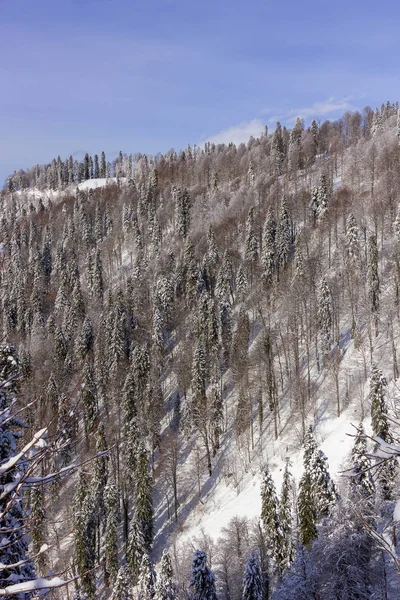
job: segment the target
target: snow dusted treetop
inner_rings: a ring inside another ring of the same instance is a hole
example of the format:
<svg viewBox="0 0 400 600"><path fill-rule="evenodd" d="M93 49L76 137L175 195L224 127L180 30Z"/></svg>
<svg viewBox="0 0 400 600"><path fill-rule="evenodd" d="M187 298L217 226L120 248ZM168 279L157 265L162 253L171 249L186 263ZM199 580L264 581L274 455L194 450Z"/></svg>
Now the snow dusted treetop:
<svg viewBox="0 0 400 600"><path fill-rule="evenodd" d="M171 557L167 550L164 549L161 560L161 567L159 575L157 579L156 588L155 593L154 600L174 600L176 596L176 586L173 580L173 571Z"/></svg>
<svg viewBox="0 0 400 600"><path fill-rule="evenodd" d="M261 572L258 558L257 554L253 552L250 557L246 565L243 581L243 589L242 600L262 600L262 585Z"/></svg>
<svg viewBox="0 0 400 600"><path fill-rule="evenodd" d="M217 597L215 585L215 578L213 573L207 565L207 560L206 553L200 550L196 550L193 557L190 581L190 587L192 590L191 600L217 600Z"/></svg>
<svg viewBox="0 0 400 600"><path fill-rule="evenodd" d="M153 600L155 593L156 574L154 570L150 559L148 555L144 554L142 558L139 575L138 582L138 600Z"/></svg>

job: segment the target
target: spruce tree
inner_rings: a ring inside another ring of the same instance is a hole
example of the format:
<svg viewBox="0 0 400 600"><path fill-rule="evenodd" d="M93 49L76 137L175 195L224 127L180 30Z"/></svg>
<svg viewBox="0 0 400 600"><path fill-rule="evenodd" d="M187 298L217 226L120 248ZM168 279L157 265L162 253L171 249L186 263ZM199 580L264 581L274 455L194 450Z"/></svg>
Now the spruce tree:
<svg viewBox="0 0 400 600"><path fill-rule="evenodd" d="M100 178L106 178L107 176L107 170L106 159L104 151L103 150L101 154L100 167Z"/></svg>
<svg viewBox="0 0 400 600"><path fill-rule="evenodd" d="M106 587L115 586L117 579L117 575L119 575L118 546L118 537L119 509L119 498L118 489L115 484L108 484L105 488L104 495L106 522L104 545L105 563L105 568L104 579Z"/></svg>
<svg viewBox="0 0 400 600"><path fill-rule="evenodd" d="M331 346L332 340L333 308L332 310L332 298L325 276L321 280L318 293L318 326L320 331L323 347L325 352L328 352Z"/></svg>
<svg viewBox="0 0 400 600"><path fill-rule="evenodd" d="M373 364L371 370L369 398L371 405L371 422L373 434L384 443L393 443L393 438L390 429L387 406L385 399L385 389L387 386L387 382L381 371L376 364ZM397 462L395 458L391 458L388 454L384 454L384 462L379 466L378 471L379 481L384 499L388 500L392 499L394 482L397 469ZM377 451L380 444L378 441L374 449Z"/></svg>
<svg viewBox="0 0 400 600"><path fill-rule="evenodd" d="M119 570L110 598L110 600L134 600L134 596L132 588L132 584L130 578L129 573L126 567L122 566Z"/></svg>
<svg viewBox="0 0 400 600"><path fill-rule="evenodd" d="M247 219L246 224L245 252L245 259L252 267L258 258L258 241L255 229L254 222L254 209L250 208Z"/></svg>
<svg viewBox="0 0 400 600"><path fill-rule="evenodd" d="M262 580L259 562L257 554L253 551L246 565L244 574L242 600L262 600L263 596L262 591Z"/></svg>
<svg viewBox="0 0 400 600"><path fill-rule="evenodd" d="M79 479L74 498L74 558L78 574L80 578L82 589L89 600L94 600L96 593L96 587L95 574L93 570L95 562L95 524L91 499L89 486L86 474L81 470L79 473Z"/></svg>
<svg viewBox="0 0 400 600"><path fill-rule="evenodd" d="M362 422L360 422L351 453L351 457L353 462L353 469L354 475L350 479L350 484L353 491L367 498L372 497L375 493L375 485L372 477L371 470L372 464L367 455L367 441L365 437L364 427Z"/></svg>
<svg viewBox="0 0 400 600"><path fill-rule="evenodd" d="M207 564L206 552L200 550L196 550L192 562L189 588L191 588L191 600L217 600L217 597L215 585L215 578L213 573Z"/></svg>
<svg viewBox="0 0 400 600"><path fill-rule="evenodd" d="M261 517L270 545L270 552L280 570L282 569L286 561L285 556L285 542L284 533L281 526L279 515L279 503L272 478L268 468L265 468L263 481L261 487Z"/></svg>
<svg viewBox="0 0 400 600"><path fill-rule="evenodd" d="M35 555L40 554L36 557L35 561L37 574L45 577L48 564L48 556L46 552L39 554L42 546L45 544L47 538L46 515L46 510L44 500L44 493L43 489L37 487L32 489L31 494L31 519L32 553Z"/></svg>
<svg viewBox="0 0 400 600"><path fill-rule="evenodd" d="M345 245L346 251L346 258L349 263L355 262L360 256L359 233L357 222L354 215L351 212L347 218L346 227Z"/></svg>
<svg viewBox="0 0 400 600"><path fill-rule="evenodd" d="M371 313L374 317L376 335L378 335L378 316L380 305L380 281L378 271L378 252L376 236L372 235L368 238L367 249L367 274L368 292L370 303L370 307Z"/></svg>
<svg viewBox="0 0 400 600"><path fill-rule="evenodd" d="M276 225L271 208L269 207L263 229L262 240L262 244L261 261L263 269L263 279L268 286L272 284L275 267L275 262L276 246L275 242L276 234Z"/></svg>
<svg viewBox="0 0 400 600"><path fill-rule="evenodd" d="M286 462L283 478L279 507L279 518L280 524L283 534L283 549L282 554L283 558L282 565L282 570L290 566L293 559L292 519L293 501L293 482L291 474L289 470L289 459Z"/></svg>
<svg viewBox="0 0 400 600"><path fill-rule="evenodd" d="M152 479L149 470L147 453L143 445L140 445L138 451L136 469L135 471L136 483L134 494L134 513L143 537L144 547L149 554L152 548L153 536L153 516L152 493Z"/></svg>
<svg viewBox="0 0 400 600"><path fill-rule="evenodd" d="M174 577L171 556L165 548L161 558L161 564L159 573L157 577L154 600L175 600L177 592L175 583L174 582Z"/></svg>
<svg viewBox="0 0 400 600"><path fill-rule="evenodd" d="M144 554L141 562L137 586L138 596L138 600L153 600L155 594L156 574L154 570L150 559L148 555Z"/></svg>
<svg viewBox="0 0 400 600"><path fill-rule="evenodd" d="M145 542L143 536L140 525L134 514L133 520L131 520L127 542L126 557L133 585L136 585L139 574L140 567L143 556L146 552Z"/></svg>
<svg viewBox="0 0 400 600"><path fill-rule="evenodd" d="M298 506L299 530L299 535L301 543L306 547L310 545L312 541L317 538L317 531L316 526L317 518L315 500L313 490L311 475L309 471L306 469L299 483Z"/></svg>
<svg viewBox="0 0 400 600"><path fill-rule="evenodd" d="M280 271L284 270L288 265L292 239L290 218L286 202L287 201L283 200L281 206L278 225L277 224L276 239L277 264Z"/></svg>
<svg viewBox="0 0 400 600"><path fill-rule="evenodd" d="M0 522L1 534L3 542L0 547L0 562L2 566L0 573L0 589L13 584L21 583L34 577L34 568L27 556L28 546L25 536L26 532L25 526L23 498L21 492L16 485L24 475L25 468L21 460L3 472L0 477L0 487L2 491L0 499ZM17 441L20 436L19 430L26 425L12 414L12 408L15 402L18 389L19 367L14 347L3 344L0 348L0 463L3 467L5 463L17 455ZM24 599L30 598L30 594L24 595ZM8 569L7 565L18 565Z"/></svg>

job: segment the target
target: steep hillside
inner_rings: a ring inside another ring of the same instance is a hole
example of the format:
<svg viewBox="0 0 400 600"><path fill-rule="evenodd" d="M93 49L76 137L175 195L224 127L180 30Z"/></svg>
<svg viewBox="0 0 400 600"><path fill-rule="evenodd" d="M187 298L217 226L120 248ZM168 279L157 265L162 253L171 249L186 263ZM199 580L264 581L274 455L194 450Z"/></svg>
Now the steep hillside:
<svg viewBox="0 0 400 600"><path fill-rule="evenodd" d="M397 106L388 103L379 110L345 114L340 121L305 126L299 118L290 132L278 123L274 133L238 146L212 145L154 157L120 155L113 165L87 156L82 163L58 160L11 176L1 197L1 322L4 341L16 346L23 374L18 403L36 402L28 417L28 435L49 423L48 444L56 457L43 467L54 472L76 460L84 465L79 473L41 490L40 540L55 544L45 562L36 560L37 574L47 576L49 570L76 578L67 589L88 598L121 597L118 586L145 586L148 554L158 564L165 549L171 554L179 598L187 598L193 549L206 550L220 600L241 598L243 570L253 550L260 564L263 598L400 598L400 576L397 569L398 459L378 464L382 447L394 447L400 436L397 351L400 332L400 219L398 215L400 178ZM98 451L108 451L108 458L86 463ZM26 495L26 505L35 514L33 494Z"/></svg>

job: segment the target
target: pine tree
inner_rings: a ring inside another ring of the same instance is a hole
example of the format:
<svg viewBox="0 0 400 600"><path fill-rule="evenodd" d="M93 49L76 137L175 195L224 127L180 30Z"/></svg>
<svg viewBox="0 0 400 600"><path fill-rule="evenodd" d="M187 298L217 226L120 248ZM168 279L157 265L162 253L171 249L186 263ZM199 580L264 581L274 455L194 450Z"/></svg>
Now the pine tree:
<svg viewBox="0 0 400 600"><path fill-rule="evenodd" d="M0 486L2 491L0 499L0 522L1 534L3 542L0 547L0 562L3 567L0 571L0 588L4 588L9 585L23 582L34 577L34 571L33 566L27 555L28 545L25 536L25 528L22 493L16 485L24 475L24 467L20 461L0 475ZM19 367L14 348L8 345L1 345L0 350L0 463L3 467L5 463L17 455L17 441L20 436L18 429L24 428L25 424L12 415L12 407L16 400L16 394L18 390ZM26 600L30 598L30 594L22 595ZM7 565L18 565L7 569Z"/></svg>
<svg viewBox="0 0 400 600"><path fill-rule="evenodd" d="M246 565L243 581L243 587L242 600L262 600L263 596L262 591L262 582L260 566L257 554L253 551Z"/></svg>
<svg viewBox="0 0 400 600"><path fill-rule="evenodd" d="M48 558L47 553L39 553L47 538L46 515L46 510L44 502L44 490L38 487L32 489L31 496L31 519L32 553L35 555L40 554L35 560L36 566L36 570L39 575L46 575L46 571L48 564Z"/></svg>
<svg viewBox="0 0 400 600"><path fill-rule="evenodd" d="M298 509L300 536L301 543L305 546L309 546L312 541L317 538L316 524L322 517L327 516L338 498L335 486L329 475L327 461L326 457L322 451L318 450L310 427L306 434L304 442L304 472L299 484Z"/></svg>
<svg viewBox="0 0 400 600"><path fill-rule="evenodd" d="M279 217L279 222L277 227L276 238L277 262L279 269L282 270L288 265L291 245L291 227L290 218L286 202L283 200L281 205L281 209Z"/></svg>
<svg viewBox="0 0 400 600"><path fill-rule="evenodd" d="M167 550L164 549L161 559L161 565L157 580L155 591L154 600L175 600L177 592L175 583L174 583L172 563L171 557Z"/></svg>
<svg viewBox="0 0 400 600"><path fill-rule="evenodd" d="M79 474L79 478L77 487L74 498L74 550L75 562L80 579L83 591L89 600L94 599L96 595L96 588L95 575L93 571L95 558L95 529L89 487L86 474L81 470Z"/></svg>
<svg viewBox="0 0 400 600"><path fill-rule="evenodd" d="M393 443L393 438L390 429L387 406L385 399L385 389L387 385L386 379L377 365L373 364L371 370L369 398L371 405L371 422L373 434L385 443ZM394 482L397 470L397 462L395 458L390 458L388 454L384 454L385 461L378 467L378 476L380 485L384 499L391 500L393 495ZM376 452L380 446L378 442L375 447Z"/></svg>
<svg viewBox="0 0 400 600"><path fill-rule="evenodd" d="M107 170L106 159L104 151L103 150L101 154L100 169L100 178L106 178L107 176Z"/></svg>
<svg viewBox="0 0 400 600"><path fill-rule="evenodd" d="M335 485L330 476L328 469L328 464L326 456L321 450L317 450L313 455L310 462L310 473L314 497L317 518L318 520L329 514L331 508L335 505L337 498L337 494Z"/></svg>
<svg viewBox="0 0 400 600"><path fill-rule="evenodd" d="M264 225L262 237L262 246L261 261L263 268L263 279L268 286L272 284L275 267L275 259L276 249L275 245L276 231L276 225L271 208L269 207Z"/></svg>
<svg viewBox="0 0 400 600"><path fill-rule="evenodd" d="M272 156L274 163L275 171L277 175L281 175L285 156L284 149L284 143L282 133L282 128L280 122L276 122L276 127L272 139L272 144L271 148L272 152Z"/></svg>
<svg viewBox="0 0 400 600"><path fill-rule="evenodd" d="M285 544L284 533L281 526L279 515L279 503L272 478L268 468L265 468L264 477L261 486L261 518L268 538L270 543L270 548L271 554L275 560L278 567L282 569L285 562Z"/></svg>
<svg viewBox="0 0 400 600"><path fill-rule="evenodd" d="M149 557L147 554L144 554L141 562L138 580L138 600L153 600L155 593L156 575Z"/></svg>
<svg viewBox="0 0 400 600"><path fill-rule="evenodd" d="M100 255L100 251L101 250L97 249L95 255L93 267L93 271L91 275L92 284L91 291L93 296L96 300L102 304L103 300L104 291L103 276L102 263Z"/></svg>
<svg viewBox="0 0 400 600"><path fill-rule="evenodd" d="M332 341L332 326L333 320L332 297L326 280L324 276L320 283L318 293L318 326L321 334L324 351L328 352L330 349Z"/></svg>
<svg viewBox="0 0 400 600"><path fill-rule="evenodd" d="M346 231L345 244L346 252L346 256L349 263L354 262L358 259L360 255L359 236L359 232L357 222L353 214L351 212L347 218Z"/></svg>
<svg viewBox="0 0 400 600"><path fill-rule="evenodd" d="M84 421L86 436L93 429L98 417L98 393L93 366L88 362L84 364L82 376L82 381L80 393L84 411Z"/></svg>
<svg viewBox="0 0 400 600"><path fill-rule="evenodd" d="M105 570L104 579L106 587L116 584L120 572L119 568L118 553L118 538L117 531L119 520L119 498L118 489L115 484L108 484L105 488L104 493L106 524L104 545L105 563Z"/></svg>
<svg viewBox="0 0 400 600"><path fill-rule="evenodd" d="M375 493L375 485L371 473L372 462L367 455L367 442L362 422L360 421L351 454L354 475L350 479L350 485L353 491L367 498L372 497Z"/></svg>
<svg viewBox="0 0 400 600"><path fill-rule="evenodd" d="M130 523L126 554L127 564L129 568L133 584L136 585L143 556L146 552L144 537L139 523L135 515L134 516Z"/></svg>
<svg viewBox="0 0 400 600"><path fill-rule="evenodd" d="M153 516L152 493L152 481L148 466L148 461L147 452L142 444L138 449L137 464L135 473L136 479L136 485L134 493L134 513L143 537L144 547L149 554L152 548L153 536Z"/></svg>
<svg viewBox="0 0 400 600"><path fill-rule="evenodd" d="M321 174L320 179L320 184L318 188L318 203L317 214L318 218L322 218L324 215L327 209L329 198L328 184L327 183L325 174Z"/></svg>
<svg viewBox="0 0 400 600"><path fill-rule="evenodd" d="M309 471L306 469L299 483L298 506L299 530L299 535L301 543L306 547L310 545L312 541L317 538L317 532L316 525L317 519L315 501L313 490L311 475Z"/></svg>
<svg viewBox="0 0 400 600"><path fill-rule="evenodd" d="M319 597L316 592L317 588L317 577L315 565L310 556L309 552L307 552L301 544L297 550L296 557L291 568L287 570L284 576L283 581L274 595L274 600L313 600Z"/></svg>
<svg viewBox="0 0 400 600"><path fill-rule="evenodd" d="M387 382L381 371L376 364L373 364L371 370L369 397L371 405L371 424L374 435L380 437L385 442L389 443L393 441L389 431L389 423L387 413L387 408L385 400L385 389L387 386Z"/></svg>
<svg viewBox="0 0 400 600"><path fill-rule="evenodd" d="M99 163L99 159L97 154L95 154L94 157L94 171L93 175L94 179L98 179L100 176L100 170Z"/></svg>
<svg viewBox="0 0 400 600"><path fill-rule="evenodd" d="M283 545L284 547L282 553L283 559L282 566L282 570L290 566L293 560L293 550L292 527L293 480L289 468L289 461L287 459L284 472L278 514L279 512L279 520L283 535Z"/></svg>
<svg viewBox="0 0 400 600"><path fill-rule="evenodd" d="M216 588L215 587L215 578L213 573L207 564L206 552L200 550L196 550L192 562L189 588L190 587L192 589L191 600L217 600Z"/></svg>
<svg viewBox="0 0 400 600"><path fill-rule="evenodd" d="M190 198L187 190L185 189L183 190L174 188L173 193L175 200L175 226L178 233L182 238L186 238L188 234L190 226L191 216L190 212L191 206Z"/></svg>
<svg viewBox="0 0 400 600"><path fill-rule="evenodd" d="M126 567L122 566L119 570L110 598L110 600L134 600L134 595L132 590L132 586L128 571Z"/></svg>
<svg viewBox="0 0 400 600"><path fill-rule="evenodd" d="M245 260L252 266L257 262L258 256L258 241L255 229L254 222L254 209L250 208L247 219L246 224L245 252Z"/></svg>
<svg viewBox="0 0 400 600"><path fill-rule="evenodd" d="M376 336L378 334L378 316L380 304L380 282L378 272L378 252L376 236L372 235L368 238L367 251L367 274L368 292L370 303L370 309L375 321Z"/></svg>

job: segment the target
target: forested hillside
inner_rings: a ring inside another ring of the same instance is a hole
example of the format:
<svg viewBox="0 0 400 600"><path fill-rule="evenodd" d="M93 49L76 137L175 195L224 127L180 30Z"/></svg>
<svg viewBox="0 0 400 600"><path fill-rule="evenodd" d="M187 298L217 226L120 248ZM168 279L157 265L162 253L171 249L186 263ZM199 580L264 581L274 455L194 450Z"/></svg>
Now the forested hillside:
<svg viewBox="0 0 400 600"><path fill-rule="evenodd" d="M340 120L306 124L299 118L291 130L281 126L239 146L210 144L155 156L122 154L111 165L103 152L76 162L72 157L11 174L1 194L1 304L0 465L1 587L47 578L58 575L49 597L160 600L218 600L400 599L399 531L400 507L398 456L400 452L399 347L400 325L400 118L397 104L386 103L379 109L344 114ZM2 595L10 598L22 590L8 588ZM17 425L25 429L22 439L14 430ZM21 597L34 597L29 587ZM20 451L33 438L33 446Z"/></svg>

